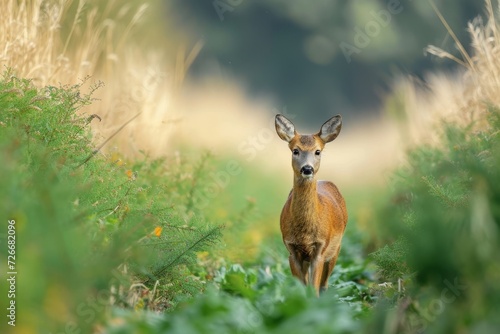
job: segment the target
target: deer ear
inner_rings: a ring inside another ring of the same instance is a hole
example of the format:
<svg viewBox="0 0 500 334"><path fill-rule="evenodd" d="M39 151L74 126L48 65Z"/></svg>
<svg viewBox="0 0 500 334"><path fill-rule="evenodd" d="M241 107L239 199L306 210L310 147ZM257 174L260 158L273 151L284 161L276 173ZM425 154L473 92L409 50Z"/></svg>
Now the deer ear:
<svg viewBox="0 0 500 334"><path fill-rule="evenodd" d="M292 122L287 119L287 118L280 114L277 114L275 120L275 125L276 131L279 137L283 140L287 142L289 142L294 138L296 134L294 126Z"/></svg>
<svg viewBox="0 0 500 334"><path fill-rule="evenodd" d="M326 143L333 141L338 135L340 132L342 125L342 117L339 115L337 115L331 118L323 124L318 135L322 140Z"/></svg>

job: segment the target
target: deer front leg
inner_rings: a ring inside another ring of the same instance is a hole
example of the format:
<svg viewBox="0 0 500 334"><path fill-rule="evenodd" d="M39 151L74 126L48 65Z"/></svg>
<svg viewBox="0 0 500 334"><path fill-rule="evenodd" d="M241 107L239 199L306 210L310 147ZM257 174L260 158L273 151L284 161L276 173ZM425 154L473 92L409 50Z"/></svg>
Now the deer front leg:
<svg viewBox="0 0 500 334"><path fill-rule="evenodd" d="M313 251L311 255L311 261L309 269L309 281L314 287L318 296L319 296L321 281L323 273L324 267L325 262L322 256L322 254L324 243L320 242L315 242L312 247Z"/></svg>
<svg viewBox="0 0 500 334"><path fill-rule="evenodd" d="M298 263L298 262L291 254L289 257L289 263L292 275L296 277L304 283L305 283L303 277L301 267Z"/></svg>
<svg viewBox="0 0 500 334"><path fill-rule="evenodd" d="M319 257L313 260L312 261L309 268L309 281L311 285L313 285L316 291L316 295L319 296L322 274L323 274L324 260Z"/></svg>
<svg viewBox="0 0 500 334"><path fill-rule="evenodd" d="M324 291L327 290L328 286L328 281L334 268L339 255L340 249L340 244L335 254L329 261L325 262L323 269L323 272L321 280L321 287L320 291Z"/></svg>
<svg viewBox="0 0 500 334"><path fill-rule="evenodd" d="M304 255L302 251L298 246L294 244L288 243L286 245L290 253L289 260L290 268L293 276L297 277L303 284L307 284L308 280L307 273L307 269L308 269L304 260Z"/></svg>

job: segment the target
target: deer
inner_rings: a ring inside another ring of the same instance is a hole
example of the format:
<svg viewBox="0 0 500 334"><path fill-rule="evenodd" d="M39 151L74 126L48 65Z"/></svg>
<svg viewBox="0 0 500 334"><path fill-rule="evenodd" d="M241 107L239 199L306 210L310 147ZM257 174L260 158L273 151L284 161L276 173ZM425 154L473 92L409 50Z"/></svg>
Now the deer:
<svg viewBox="0 0 500 334"><path fill-rule="evenodd" d="M293 123L279 113L275 118L276 132L281 139L287 142L292 154L293 186L285 203L280 216L280 227L283 241L289 253L289 263L292 275L296 277L304 284L313 286L318 296L328 288L328 280L335 266L340 251L342 238L347 224L348 216L345 201L335 184L329 181L316 180L316 176L319 170L322 151L327 143L331 142L339 135L342 125L342 119L340 115L332 117L322 125L318 133L311 135L302 135L297 132Z"/></svg>

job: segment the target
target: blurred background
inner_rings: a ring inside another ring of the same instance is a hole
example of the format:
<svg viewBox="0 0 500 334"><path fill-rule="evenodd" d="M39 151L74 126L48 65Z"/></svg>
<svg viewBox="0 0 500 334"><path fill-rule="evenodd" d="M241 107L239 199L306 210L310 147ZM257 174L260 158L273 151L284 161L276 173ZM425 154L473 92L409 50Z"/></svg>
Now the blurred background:
<svg viewBox="0 0 500 334"><path fill-rule="evenodd" d="M445 0L435 1L436 10L443 11L452 36L429 1L357 1L341 3L330 1L259 1L134 0L125 2L69 1L62 6L56 1L37 1L42 5L35 18L47 25L47 31L39 30L40 23L29 25L22 36L13 40L4 52L4 63L22 70L41 84L76 83L89 76L88 85L101 81L106 87L96 91L97 103L92 104L92 112L100 115L104 121L92 125L102 142L136 114L141 115L117 134L104 150L118 149L132 158L144 150L156 157L176 149L207 149L218 155L236 154L245 162L264 165L270 176L291 178L287 148L274 133L273 117L277 113L287 114L301 132L316 132L324 121L335 114L341 114L344 119L342 134L328 149L320 177L333 179L342 186L352 183L362 186L366 182L381 182L381 173L399 161L403 147L430 135L422 133L429 123L446 113L463 87L459 76L464 67L457 61L443 60L426 51L427 45L434 45L460 58L455 40L460 40L466 50L470 50L471 37L465 28L470 21L484 13L483 1ZM12 9L9 0L5 5L5 40L12 37L30 17L18 22L8 16ZM432 95L419 100L413 87L424 92L430 89L439 90L447 97L431 103ZM394 122L411 119L403 131Z"/></svg>
<svg viewBox="0 0 500 334"><path fill-rule="evenodd" d="M453 40L428 1L353 1L349 2L317 1L313 3L298 0L248 1L243 0L221 1L165 1L169 31L179 32L184 39L192 43L201 40L204 44L188 75L194 80L219 80L239 85L249 97L269 99L278 106L286 105L291 113L297 114L297 121L308 126L317 126L327 115L341 113L350 121L378 114L386 96L391 89L395 76L403 74L424 80L426 73L437 69L441 71L452 70L457 64L440 61L424 54L424 49L431 44L456 53ZM468 22L485 11L482 1L458 0L441 0L434 3L446 13L446 21L466 47L470 42L470 38L464 28Z"/></svg>
<svg viewBox="0 0 500 334"><path fill-rule="evenodd" d="M207 149L221 157L236 156L251 179L253 170L257 170L284 187L290 187L292 174L287 146L274 133L273 117L277 113L288 115L301 133L317 132L321 124L332 115L340 114L345 118L342 133L335 142L327 146L319 177L334 180L345 192L353 188L359 199L358 189L371 185L384 186L386 171L401 162L404 149L420 141L433 139L432 124L454 109L463 86L460 74L465 68L460 63L436 57L425 50L431 44L461 58L457 45L429 1L360 1L346 2L320 1L312 3L301 1L217 1L175 0L150 3L157 20L143 19L139 40L155 52L162 50L161 63L170 65L164 74L174 86L165 93L170 97L164 108L151 117L152 125L133 124L120 135L133 153L142 148L156 156L181 145L184 149ZM485 12L483 2L466 0L441 0L434 3L445 15L446 23L469 52L472 38L465 28L469 22ZM440 91L440 97L418 95L431 89ZM245 188L249 196L258 197L261 190ZM106 134L106 121L97 128ZM139 135L137 127L146 127L147 131Z"/></svg>
<svg viewBox="0 0 500 334"><path fill-rule="evenodd" d="M257 165L264 164L269 174L291 180L287 149L273 133L272 117L277 113L289 114L301 132L316 132L324 121L333 115L341 113L344 118L343 134L331 146L332 153L325 155L321 177L333 179L342 186L352 183L360 187L367 182L382 182L381 173L399 161L403 146L420 139L419 133L448 110L446 105L433 107L422 104L411 111L392 93L398 90L400 99L408 98L407 90L414 85L424 90L437 85L453 99L454 92L463 89L456 73L464 69L459 63L435 57L424 50L429 45L434 45L460 57L455 42L428 1L361 1L338 3L327 1L308 3L301 1L174 1L149 1L148 8L128 37L139 49L134 51L123 49L115 65L130 72L125 81L133 95L110 102L113 106L105 108L106 119L96 128L105 138L125 121L124 104L138 103L145 112L116 137L116 141L131 154L143 149L156 156L181 145L208 149L217 154L234 154ZM484 11L483 2L442 0L435 5L446 14L446 22L468 51L471 38L464 27ZM406 114L412 114L411 129L398 130L394 122ZM116 35L125 29L114 28Z"/></svg>

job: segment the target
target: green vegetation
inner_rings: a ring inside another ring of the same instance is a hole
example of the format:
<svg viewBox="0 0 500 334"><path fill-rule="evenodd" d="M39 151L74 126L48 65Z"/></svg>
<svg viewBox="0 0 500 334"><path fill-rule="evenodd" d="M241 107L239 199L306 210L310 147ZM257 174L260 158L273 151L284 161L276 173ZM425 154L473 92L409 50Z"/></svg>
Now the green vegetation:
<svg viewBox="0 0 500 334"><path fill-rule="evenodd" d="M396 240L373 254L385 280L392 281L400 277L403 281L406 289L399 297L398 306L404 313L400 314L397 325L409 332L424 330L429 333L460 332L474 324L481 326L483 333L495 331L499 324L496 311L500 297L500 289L498 283L500 245L498 233L500 218L500 112L497 108L489 107L484 124L475 123L464 126L448 123L443 124L441 144L437 146L423 145L409 152L407 164L394 173L392 197L379 216L383 219L378 226L386 226L379 234L384 241Z"/></svg>
<svg viewBox="0 0 500 334"><path fill-rule="evenodd" d="M366 286L351 281L335 284L321 299L317 299L313 290L304 286L298 281L292 278L289 272L283 272L282 265L278 265L261 267L257 269L245 269L238 265L234 265L228 268L224 267L218 271L214 281L218 283L220 292L213 285L200 297L180 306L173 312L160 316L150 313L145 313L139 316L130 312L116 311L114 315L126 321L109 327L110 333L130 333L132 328L141 328L143 333L157 333L163 331L171 333L212 333L216 331L220 333L246 332L251 333L299 333L313 329L319 333L349 333L361 329L361 322L357 321L365 313L364 300L367 296ZM360 268L355 267L349 269L341 268L334 279L340 281L340 276L349 277L362 276Z"/></svg>
<svg viewBox="0 0 500 334"><path fill-rule="evenodd" d="M196 252L210 249L220 237L221 227L207 222L195 205L204 194L198 190L203 184L197 181L205 171L181 158L177 161L143 159L132 163L124 162L116 156L107 157L94 150L88 125L97 116L79 115L77 111L92 100L91 95L83 95L77 86L36 88L28 80L18 79L7 71L0 82L0 143L1 165L0 196L2 219L15 219L17 232L18 296L18 328L35 329L41 332L56 331L68 324L73 324L87 332L94 322L104 319L101 310L113 300L113 305L139 308L149 298L148 291L157 290L162 298L149 301L148 309L161 310L175 303L176 296L199 294L204 282L190 274L196 270ZM2 247L2 253L7 259L6 248ZM2 299L2 307L6 307L6 299Z"/></svg>

